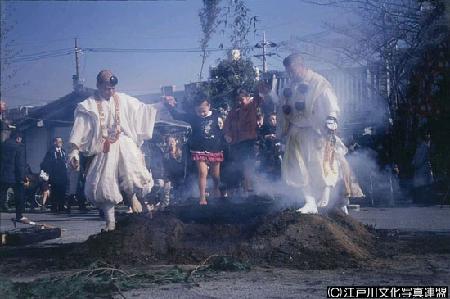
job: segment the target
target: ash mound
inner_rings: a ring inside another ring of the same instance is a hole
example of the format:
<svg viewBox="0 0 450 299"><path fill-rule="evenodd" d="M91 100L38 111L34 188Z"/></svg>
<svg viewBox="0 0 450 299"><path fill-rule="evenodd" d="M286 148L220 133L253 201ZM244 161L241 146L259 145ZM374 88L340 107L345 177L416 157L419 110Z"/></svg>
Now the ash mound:
<svg viewBox="0 0 450 299"><path fill-rule="evenodd" d="M290 267L302 269L326 269L355 267L374 255L375 245L375 236L363 225L350 217L338 212L333 212L328 215L303 215L291 210L284 210L260 216L249 222L228 224L222 223L188 223L184 222L171 213L159 212L151 218L144 215L134 215L128 216L118 222L116 230L92 236L77 249L78 253L116 264L196 264L212 256L229 256L251 264Z"/></svg>

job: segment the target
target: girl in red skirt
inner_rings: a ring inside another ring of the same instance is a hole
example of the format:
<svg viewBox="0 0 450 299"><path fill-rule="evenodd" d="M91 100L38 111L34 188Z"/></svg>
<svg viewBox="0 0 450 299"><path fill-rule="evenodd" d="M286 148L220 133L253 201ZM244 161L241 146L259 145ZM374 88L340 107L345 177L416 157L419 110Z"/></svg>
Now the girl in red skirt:
<svg viewBox="0 0 450 299"><path fill-rule="evenodd" d="M206 194L206 188L208 167L214 183L214 196L219 197L220 195L219 187L220 179L220 164L223 160L222 139L222 132L219 126L219 120L220 116L218 112L211 109L208 96L202 92L198 92L194 98L195 114L189 114L181 113L174 109L176 104L174 97L165 97L169 110L174 118L188 122L191 126L192 130L192 135L189 142L191 153L191 158L195 162L198 169L200 201L200 205L207 205Z"/></svg>

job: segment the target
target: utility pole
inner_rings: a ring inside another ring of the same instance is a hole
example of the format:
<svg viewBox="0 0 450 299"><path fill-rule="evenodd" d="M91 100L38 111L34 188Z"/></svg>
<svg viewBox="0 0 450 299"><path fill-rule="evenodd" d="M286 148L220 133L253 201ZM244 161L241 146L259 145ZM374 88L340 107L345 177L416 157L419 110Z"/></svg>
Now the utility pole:
<svg viewBox="0 0 450 299"><path fill-rule="evenodd" d="M80 82L79 63L79 54L81 51L78 47L78 40L79 39L75 38L75 46L74 50L75 58L76 74L72 76L73 81L73 85L74 91L78 91L82 88L82 84Z"/></svg>
<svg viewBox="0 0 450 299"><path fill-rule="evenodd" d="M258 57L256 58L262 57L263 63L263 72L264 74L267 70L267 60L266 56L272 56L277 54L272 52L267 53L266 50L266 48L270 48L277 47L277 44L266 40L265 32L263 32L263 40L255 45L255 48L261 48L262 50L262 54L254 55L254 57Z"/></svg>

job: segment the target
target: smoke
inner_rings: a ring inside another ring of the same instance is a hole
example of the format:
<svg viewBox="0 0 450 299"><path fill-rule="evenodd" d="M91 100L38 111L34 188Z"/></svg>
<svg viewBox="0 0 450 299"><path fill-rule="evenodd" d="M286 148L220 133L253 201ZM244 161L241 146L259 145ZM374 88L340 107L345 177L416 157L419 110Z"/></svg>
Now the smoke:
<svg viewBox="0 0 450 299"><path fill-rule="evenodd" d="M347 155L346 158L350 165L353 175L352 182L359 184L366 198L357 200L362 200L369 205L374 205L391 206L397 204L399 199L403 198L404 195L400 189L398 176L390 165L381 169L377 162L377 153L369 148L365 148ZM273 180L263 173L259 173L256 177L254 183L255 192L259 196L273 198L276 202L276 208L299 207L303 204L303 194L301 189L290 187L285 184L282 180ZM336 186L332 191L331 201L338 200L343 198L343 179L341 177ZM315 190L316 200L320 200L320 193Z"/></svg>
<svg viewBox="0 0 450 299"><path fill-rule="evenodd" d="M297 207L301 207L304 199L301 190L287 186L281 179L277 180L269 177L263 173L261 173L255 177L254 184L254 188L255 192L258 196L271 198L276 201L276 208Z"/></svg>
<svg viewBox="0 0 450 299"><path fill-rule="evenodd" d="M369 202L376 204L393 204L400 193L398 178L390 168L382 169L377 164L377 154L369 148L374 146L373 140L376 133L384 131L389 125L389 109L387 103L383 97L373 92L368 82L367 73L360 68L352 73L341 70L334 70L328 73L318 72L329 79L338 97L342 115L339 121L340 129L339 137L346 139L350 137L363 146L362 150L353 151L347 158L352 169L357 182L361 185L363 191L366 195ZM258 173L254 170L254 189L257 195L274 198L282 206L296 206L302 203L303 195L302 190L289 187L281 180L271 178L265 169L259 169ZM198 196L198 183L194 174L184 183L182 195L183 198ZM222 181L233 180L237 177L232 172L222 172ZM153 164L152 170L157 169L161 166L155 164L156 160L162 159L153 154ZM320 199L320 194L314 191L316 199ZM196 172L195 166L191 165L192 171ZM357 89L357 96L352 92ZM237 165L237 168L242 168L242 165ZM334 193L339 192L338 187ZM212 185L210 180L207 185Z"/></svg>
<svg viewBox="0 0 450 299"><path fill-rule="evenodd" d="M383 168L378 165L377 160L377 153L371 149L367 148L350 153L346 158L352 169L354 175L362 189L366 197L365 199L368 204L375 205L391 206L404 196L403 195L399 185L398 173L396 173L391 165L387 166Z"/></svg>
<svg viewBox="0 0 450 299"><path fill-rule="evenodd" d="M373 135L381 133L387 130L392 124L392 120L390 117L389 107L386 100L378 95L370 100L364 99L359 103L344 101L340 99L340 105L342 112L339 118L340 127L339 129L342 138L346 139L353 136L360 138L364 135L370 134Z"/></svg>

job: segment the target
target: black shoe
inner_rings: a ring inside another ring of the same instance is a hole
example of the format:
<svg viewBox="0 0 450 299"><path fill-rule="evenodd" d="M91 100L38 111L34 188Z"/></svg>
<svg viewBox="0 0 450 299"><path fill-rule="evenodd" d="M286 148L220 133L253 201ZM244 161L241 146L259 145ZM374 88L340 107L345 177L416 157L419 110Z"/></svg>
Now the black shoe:
<svg viewBox="0 0 450 299"><path fill-rule="evenodd" d="M90 210L84 205L80 205L79 207L79 211L82 212L87 212Z"/></svg>
<svg viewBox="0 0 450 299"><path fill-rule="evenodd" d="M36 225L36 222L32 221L27 218L23 216L20 218L12 218L11 221L12 221L15 228L17 227L17 223L33 225Z"/></svg>
<svg viewBox="0 0 450 299"><path fill-rule="evenodd" d="M65 212L66 209L64 204L58 204L57 208L57 212Z"/></svg>

